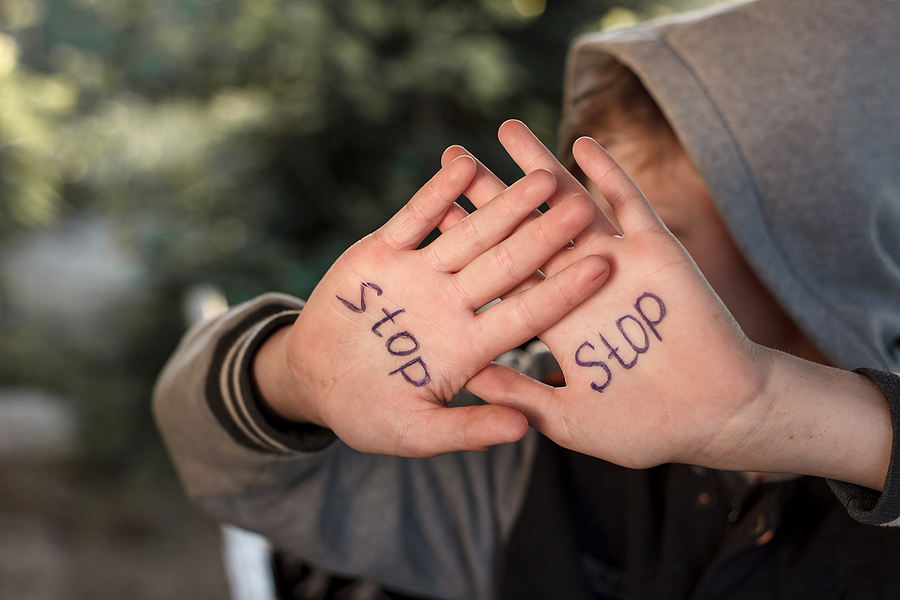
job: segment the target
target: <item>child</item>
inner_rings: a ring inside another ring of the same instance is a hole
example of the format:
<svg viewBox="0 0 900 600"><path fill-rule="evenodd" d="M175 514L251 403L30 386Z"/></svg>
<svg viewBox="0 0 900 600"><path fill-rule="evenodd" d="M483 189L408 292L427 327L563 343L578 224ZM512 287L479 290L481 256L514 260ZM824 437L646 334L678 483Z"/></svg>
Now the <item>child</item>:
<svg viewBox="0 0 900 600"><path fill-rule="evenodd" d="M393 268L396 253L374 243L414 238L402 215L342 257L296 317L303 303L282 295L261 298L190 334L159 381L157 413L188 491L216 517L265 533L279 545L339 573L371 577L404 592L444 598L763 597L896 596L900 591L898 532L900 513L892 424L900 420L900 330L900 184L895 166L900 155L900 106L897 102L900 5L876 1L758 2L579 41L570 56L563 134L569 164L608 213L581 214L585 192L520 123L503 124L500 141L530 176L507 191L481 164L473 174L464 149L450 149L436 188L446 197L462 186L479 211L467 219L451 203L440 223L450 241ZM493 253L500 231L473 247L464 231L479 234L513 195L528 209L548 196L552 210L539 221L516 212L527 224ZM537 330L565 374L565 388L551 388L522 375L548 378L542 353L511 353L482 369L491 354L526 337ZM476 306L513 286L544 258L545 283L528 280L496 307L493 331L474 324ZM423 401L447 399L463 385L492 405L446 409ZM584 135L598 136L641 185L656 212L604 151ZM366 452L421 456L512 441L480 453L449 453L425 459L373 455ZM580 305L551 312L556 281ZM446 284L448 274L472 272L465 286ZM549 244L529 253L543 229L552 233ZM549 256L571 231L575 244Z"/></svg>

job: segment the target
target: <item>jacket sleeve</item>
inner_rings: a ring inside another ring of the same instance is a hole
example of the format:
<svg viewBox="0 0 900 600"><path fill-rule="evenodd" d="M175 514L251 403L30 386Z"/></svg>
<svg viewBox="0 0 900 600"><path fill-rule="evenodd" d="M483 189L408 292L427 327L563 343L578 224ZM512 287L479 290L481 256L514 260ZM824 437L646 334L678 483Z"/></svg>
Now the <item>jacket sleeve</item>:
<svg viewBox="0 0 900 600"><path fill-rule="evenodd" d="M854 371L867 377L875 383L883 393L888 403L894 432L890 462L883 492L847 483L829 480L829 484L836 495L844 504L853 518L866 524L900 527L900 434L900 374L896 374L867 368L861 368Z"/></svg>
<svg viewBox="0 0 900 600"><path fill-rule="evenodd" d="M157 381L154 400L155 417L186 490L213 518L261 533L286 550L336 574L371 578L399 591L439 598L489 598L493 593L497 560L524 498L537 439L533 431L518 443L499 446L482 453L454 453L427 459L411 459L363 454L350 449L326 429L267 422L254 400L250 369L253 353L271 331L293 322L304 303L286 295L270 294L236 307L215 320L198 323L186 334ZM527 371L529 354L510 354L512 365ZM472 397L453 402L478 401Z"/></svg>

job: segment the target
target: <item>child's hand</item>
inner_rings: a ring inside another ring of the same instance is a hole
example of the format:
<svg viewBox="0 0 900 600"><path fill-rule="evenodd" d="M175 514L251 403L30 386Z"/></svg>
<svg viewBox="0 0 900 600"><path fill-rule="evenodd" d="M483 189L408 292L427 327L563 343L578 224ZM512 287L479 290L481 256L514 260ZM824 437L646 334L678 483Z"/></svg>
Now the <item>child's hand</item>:
<svg viewBox="0 0 900 600"><path fill-rule="evenodd" d="M561 249L591 221L593 206L586 197L562 201L540 218L519 227L520 222L553 194L557 183L550 172L539 170L528 175L422 249L415 249L442 220L458 221L460 208L453 202L474 178L477 163L467 156L449 163L387 224L346 251L320 281L293 327L278 332L263 346L254 371L263 397L279 416L294 421L315 423L330 428L348 445L365 452L422 457L452 451L481 449L522 438L528 423L518 411L503 406L445 407L467 382L498 355L522 343L548 327L595 291L605 279L609 266L597 256L587 256L543 282L480 313L474 311L532 277L538 267Z"/></svg>
<svg viewBox="0 0 900 600"><path fill-rule="evenodd" d="M597 205L593 221L575 240L575 248L555 255L542 269L549 276L585 255L604 255L612 270L604 287L540 336L561 364L567 387L553 389L496 364L482 372L466 387L490 402L523 411L530 423L561 445L626 466L645 467L673 461L703 464L719 463L756 431L747 424L764 422L772 406L763 400L769 362L764 352L747 339L676 239L668 232L640 191L606 152L590 139L577 140L573 151L581 169L593 180L613 209L624 234L619 234ZM500 130L501 140L510 154L524 170L551 169L559 183L550 205L589 195L521 123L508 121ZM503 185L481 166L478 175L466 193L477 207L484 196L496 194ZM458 148L448 152L445 158L465 152Z"/></svg>

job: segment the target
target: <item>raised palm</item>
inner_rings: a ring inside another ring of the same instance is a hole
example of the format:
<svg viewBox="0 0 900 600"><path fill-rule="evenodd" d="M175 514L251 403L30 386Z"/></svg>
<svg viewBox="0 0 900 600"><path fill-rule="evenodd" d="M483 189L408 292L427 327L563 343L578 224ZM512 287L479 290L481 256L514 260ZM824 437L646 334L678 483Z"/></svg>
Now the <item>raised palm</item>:
<svg viewBox="0 0 900 600"><path fill-rule="evenodd" d="M729 446L742 444L746 421L764 418L768 407L757 401L766 378L766 362L756 346L749 342L677 240L666 229L640 191L612 159L592 139L577 140L573 151L581 169L597 186L613 209L623 232L618 231L597 206L592 223L575 238L574 248L557 254L542 267L549 276L585 255L602 255L612 267L607 282L587 300L540 335L562 367L567 386L553 389L497 365L483 371L467 387L491 402L522 410L531 424L563 446L627 466L644 467L672 461L707 464L729 454ZM547 169L555 173L559 183L550 206L567 198L589 196L521 122L506 122L499 133L508 152L524 170ZM501 189L502 184L482 167L466 194L478 205L481 196ZM448 158L465 152L458 147L446 153Z"/></svg>
<svg viewBox="0 0 900 600"><path fill-rule="evenodd" d="M570 200L511 234L523 218L555 192L555 176L543 170L529 175L421 250L417 247L441 221L475 174L475 162L466 156L446 166L388 224L345 251L317 286L286 339L291 384L298 413L285 415L329 427L344 441L362 452L425 456L456 450L474 450L517 439L525 433L525 421L518 412L498 405L447 409L446 404L498 354L516 346L553 323L602 284L607 265L595 256L582 260L532 288L477 315L480 306L518 286L592 220L590 204L583 199Z"/></svg>

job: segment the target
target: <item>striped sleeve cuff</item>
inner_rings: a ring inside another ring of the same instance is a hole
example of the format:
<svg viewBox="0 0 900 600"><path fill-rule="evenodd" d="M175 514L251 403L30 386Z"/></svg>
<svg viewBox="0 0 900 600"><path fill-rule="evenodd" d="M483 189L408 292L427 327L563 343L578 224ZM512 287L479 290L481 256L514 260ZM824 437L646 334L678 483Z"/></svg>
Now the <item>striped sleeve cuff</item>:
<svg viewBox="0 0 900 600"><path fill-rule="evenodd" d="M860 368L853 371L867 377L879 388L886 398L889 408L894 432L890 462L883 491L881 492L842 482L828 480L832 490L845 506L854 519L867 524L900 527L900 434L900 375L868 368Z"/></svg>
<svg viewBox="0 0 900 600"><path fill-rule="evenodd" d="M256 352L269 335L278 329L292 324L300 312L297 307L276 303L262 305L247 315L233 328L218 341L206 383L206 401L217 420L235 441L256 451L279 454L322 450L337 438L330 430L315 425L270 421L260 409L252 376L252 362Z"/></svg>

